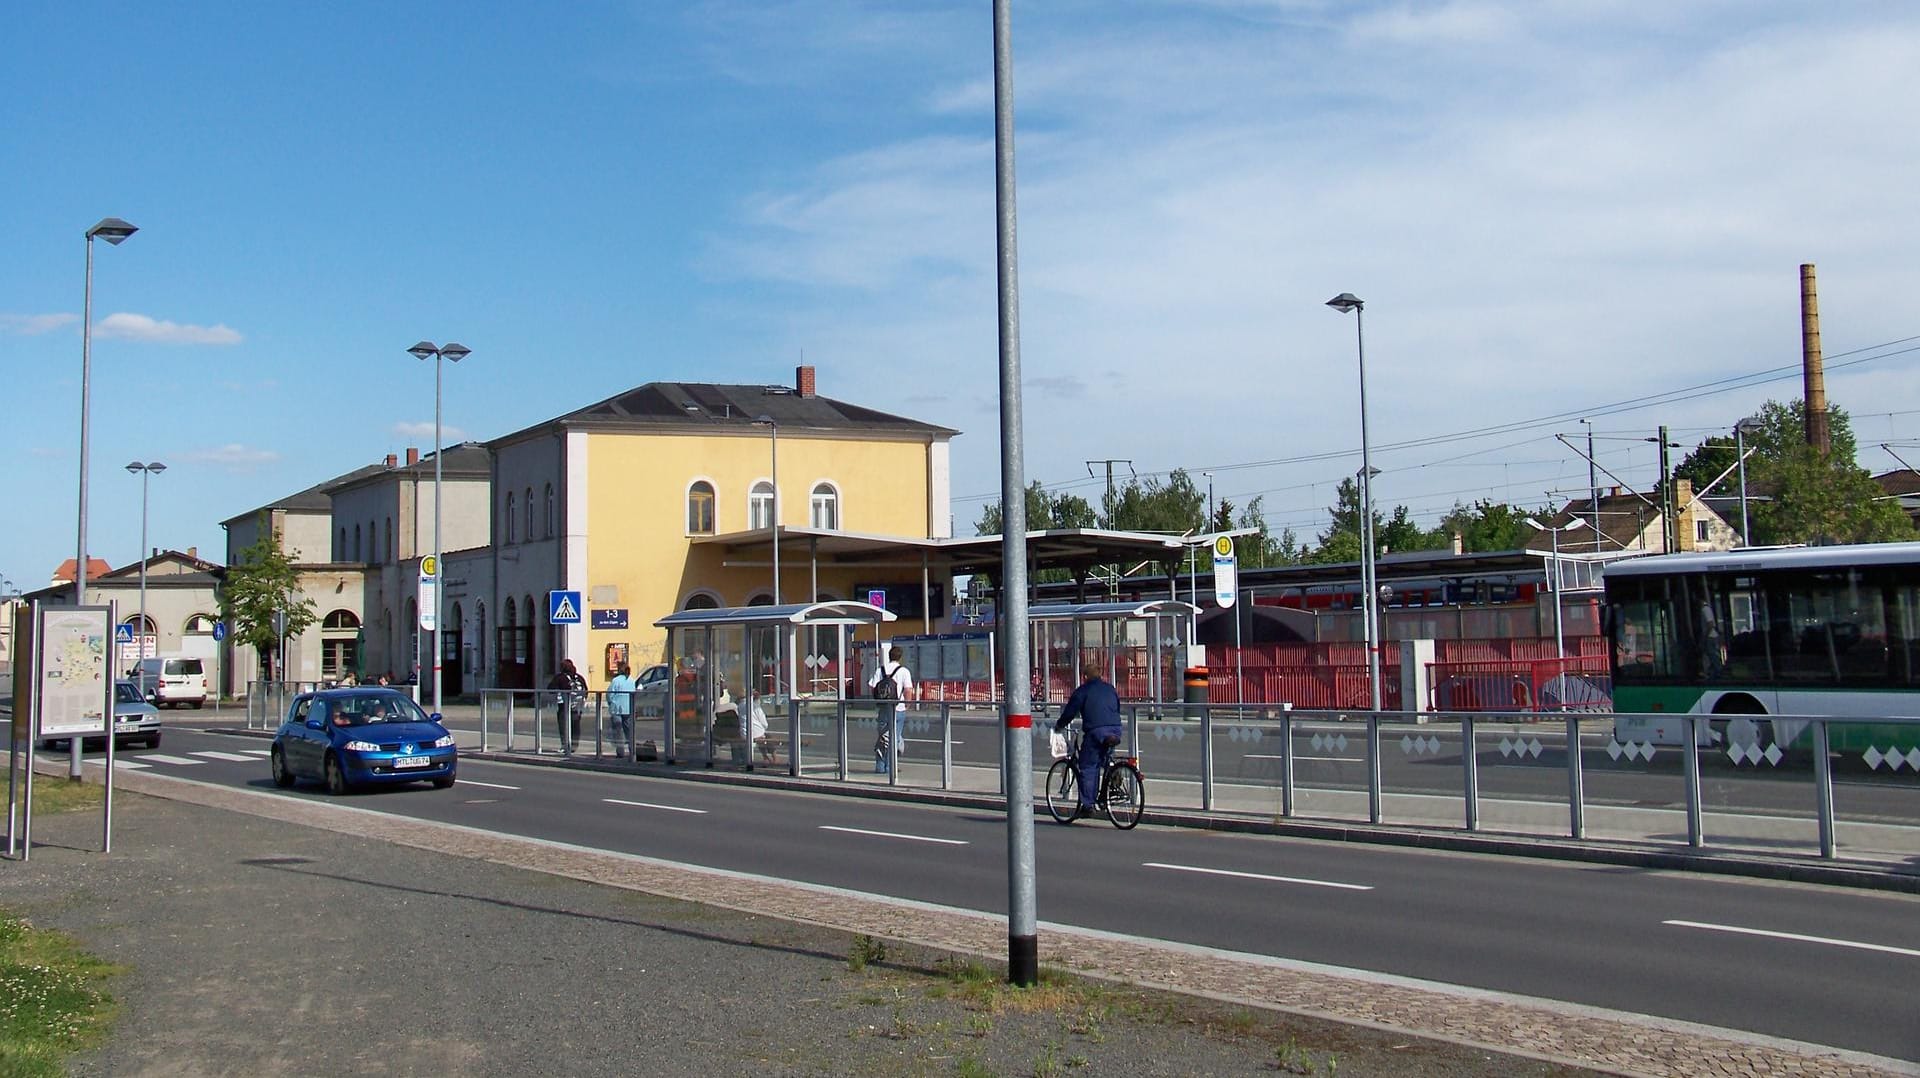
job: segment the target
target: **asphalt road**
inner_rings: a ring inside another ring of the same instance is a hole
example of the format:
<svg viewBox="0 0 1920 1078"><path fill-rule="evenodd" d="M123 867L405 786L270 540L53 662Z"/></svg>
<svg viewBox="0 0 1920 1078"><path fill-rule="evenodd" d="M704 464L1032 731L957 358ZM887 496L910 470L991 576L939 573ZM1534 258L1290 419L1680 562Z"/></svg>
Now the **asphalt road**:
<svg viewBox="0 0 1920 1078"><path fill-rule="evenodd" d="M1145 827L1126 834L1089 821L1067 829L1043 820L1037 825L1041 920L1644 1013L1920 1060L1920 1011L1909 987L1920 970L1920 898L1682 874ZM1005 912L1004 818L992 813L468 759L455 789L434 792L423 785L351 797L356 808L991 912ZM270 786L262 739L197 732L175 725L160 752L123 752L123 761L166 775L302 798L326 797L310 785L282 794Z"/></svg>

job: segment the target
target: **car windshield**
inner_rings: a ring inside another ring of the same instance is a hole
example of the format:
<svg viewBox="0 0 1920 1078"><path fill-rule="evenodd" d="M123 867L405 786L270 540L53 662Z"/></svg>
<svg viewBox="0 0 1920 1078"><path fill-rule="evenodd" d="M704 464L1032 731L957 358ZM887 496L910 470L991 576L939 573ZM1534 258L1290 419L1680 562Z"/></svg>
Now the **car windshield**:
<svg viewBox="0 0 1920 1078"><path fill-rule="evenodd" d="M115 688L115 698L118 703L137 703L142 702L143 698L137 687L132 682L117 682Z"/></svg>
<svg viewBox="0 0 1920 1078"><path fill-rule="evenodd" d="M328 700L329 716L336 725L357 726L379 723L427 722L428 718L412 701L397 693L367 693L337 696Z"/></svg>

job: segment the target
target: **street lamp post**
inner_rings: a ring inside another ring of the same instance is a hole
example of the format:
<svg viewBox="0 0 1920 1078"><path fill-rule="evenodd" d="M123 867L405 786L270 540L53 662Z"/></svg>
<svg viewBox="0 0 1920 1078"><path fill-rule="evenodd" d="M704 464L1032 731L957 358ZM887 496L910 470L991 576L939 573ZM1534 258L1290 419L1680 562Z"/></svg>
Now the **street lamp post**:
<svg viewBox="0 0 1920 1078"><path fill-rule="evenodd" d="M1748 496L1745 459L1747 455L1744 440L1747 433L1756 433L1763 428L1759 417L1749 416L1738 421L1735 426L1737 458L1740 488L1741 530L1741 547L1751 545L1749 516L1748 511Z"/></svg>
<svg viewBox="0 0 1920 1078"><path fill-rule="evenodd" d="M433 610L432 702L434 715L442 714L442 624L443 598L441 554L442 484L442 372L440 360L445 359L457 363L471 353L469 349L455 342L437 347L430 342L422 341L406 350L420 360L434 356L435 382L434 465L434 514L432 556Z"/></svg>
<svg viewBox="0 0 1920 1078"><path fill-rule="evenodd" d="M79 487L78 494L78 544L75 573L75 605L84 605L87 574L88 476L89 468L90 376L91 307L93 253L93 240L97 237L117 246L137 231L137 227L119 218L107 217L86 231L86 264L83 315L83 360L81 388ZM74 761L77 775L80 742L75 738Z"/></svg>
<svg viewBox="0 0 1920 1078"><path fill-rule="evenodd" d="M165 471L167 466L160 462L143 463L136 460L125 466L128 473L140 474L142 485L141 543L139 620L136 648L139 660L146 658L144 643L148 625L146 599L148 548L147 534L148 514L148 481L151 476Z"/></svg>
<svg viewBox="0 0 1920 1078"><path fill-rule="evenodd" d="M1558 566L1558 537L1562 532L1575 530L1586 525L1586 521L1580 517L1572 517L1564 524L1557 527L1549 527L1536 519L1528 516L1524 522L1537 529L1550 532L1552 539L1552 568L1549 581L1554 604L1554 618L1556 645L1556 657L1562 667L1556 674L1564 674L1564 651L1560 572Z"/></svg>
<svg viewBox="0 0 1920 1078"><path fill-rule="evenodd" d="M1376 579L1372 484L1375 473L1370 462L1366 399L1366 383L1364 362L1363 301L1351 294L1343 292L1326 303L1342 313L1354 313L1356 317L1356 336L1358 359L1360 416L1362 445L1361 496L1362 585L1364 608L1363 620L1368 656L1371 710L1378 712L1382 707L1379 609Z"/></svg>

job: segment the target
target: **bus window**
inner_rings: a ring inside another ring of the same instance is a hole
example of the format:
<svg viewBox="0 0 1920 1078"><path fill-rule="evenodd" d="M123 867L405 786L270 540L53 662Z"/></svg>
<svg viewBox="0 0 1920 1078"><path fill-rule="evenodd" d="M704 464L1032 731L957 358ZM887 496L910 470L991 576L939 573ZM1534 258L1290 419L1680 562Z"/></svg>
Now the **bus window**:
<svg viewBox="0 0 1920 1078"><path fill-rule="evenodd" d="M1769 643L1765 593L1755 590L1751 578L1734 579L1726 595L1727 627L1731 631L1727 641L1726 673L1729 681L1764 683L1772 680L1773 674Z"/></svg>
<svg viewBox="0 0 1920 1078"><path fill-rule="evenodd" d="M1615 656L1615 677L1621 680L1671 679L1678 674L1678 648L1674 635L1668 606L1663 601L1637 599L1613 604L1608 618L1612 625Z"/></svg>

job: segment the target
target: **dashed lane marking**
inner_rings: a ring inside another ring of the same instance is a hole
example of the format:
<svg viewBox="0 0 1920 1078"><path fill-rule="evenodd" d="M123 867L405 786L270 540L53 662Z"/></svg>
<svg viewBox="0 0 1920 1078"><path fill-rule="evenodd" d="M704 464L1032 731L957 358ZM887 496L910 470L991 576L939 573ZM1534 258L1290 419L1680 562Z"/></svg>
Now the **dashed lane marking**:
<svg viewBox="0 0 1920 1078"><path fill-rule="evenodd" d="M139 758L145 762L155 762L176 765L197 765L202 764L206 761L157 753L146 753Z"/></svg>
<svg viewBox="0 0 1920 1078"><path fill-rule="evenodd" d="M607 803L685 813L692 814L707 814L708 810L633 801L609 798L601 799Z"/></svg>
<svg viewBox="0 0 1920 1078"><path fill-rule="evenodd" d="M1800 942L1804 942L1920 958L1920 950L1865 942L1736 926L1680 920L1664 920L1663 924L1667 925Z"/></svg>
<svg viewBox="0 0 1920 1078"><path fill-rule="evenodd" d="M237 762L257 762L257 757L236 753L214 750L204 750L202 751L192 751L189 755L210 759Z"/></svg>
<svg viewBox="0 0 1920 1078"><path fill-rule="evenodd" d="M904 840L951 845L968 845L967 841L879 831L829 825L820 825L820 829L838 832Z"/></svg>
<svg viewBox="0 0 1920 1078"><path fill-rule="evenodd" d="M1230 870L1152 862L1147 862L1144 867L1237 878L1359 891L1369 891L1375 889L1370 885L1364 885Z"/></svg>
<svg viewBox="0 0 1920 1078"><path fill-rule="evenodd" d="M470 779L460 778L456 780L458 785L468 785L515 791L519 791L522 787L480 781Z"/></svg>

